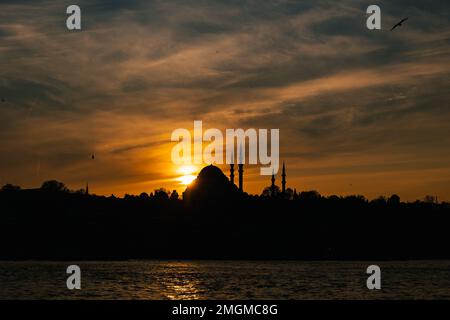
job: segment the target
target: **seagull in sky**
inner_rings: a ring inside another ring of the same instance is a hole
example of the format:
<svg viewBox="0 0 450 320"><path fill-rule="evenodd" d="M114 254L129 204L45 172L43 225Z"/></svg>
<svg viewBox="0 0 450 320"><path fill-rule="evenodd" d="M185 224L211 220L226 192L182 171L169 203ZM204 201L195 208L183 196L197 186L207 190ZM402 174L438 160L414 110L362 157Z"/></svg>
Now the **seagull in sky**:
<svg viewBox="0 0 450 320"><path fill-rule="evenodd" d="M409 19L407 18L405 18L403 19L392 27L391 31L392 31L396 28L403 25L401 24Z"/></svg>

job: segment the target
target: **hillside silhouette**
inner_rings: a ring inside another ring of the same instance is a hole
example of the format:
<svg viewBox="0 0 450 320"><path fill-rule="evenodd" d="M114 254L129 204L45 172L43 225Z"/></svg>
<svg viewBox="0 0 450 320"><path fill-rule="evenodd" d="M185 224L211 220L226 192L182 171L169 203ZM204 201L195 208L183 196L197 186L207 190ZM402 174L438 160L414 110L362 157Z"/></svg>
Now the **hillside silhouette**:
<svg viewBox="0 0 450 320"><path fill-rule="evenodd" d="M261 195L248 195L228 179L218 167L208 166L203 169L197 178L186 190L183 196L162 189L136 196L128 195L122 198L91 195L86 190L70 191L63 183L56 181L43 182L42 188L23 190L13 185L5 185L0 192L0 259L96 260L147 259L346 259L358 260L425 259L450 259L448 247L449 240L450 204L440 203L433 197L411 203L404 203L396 194L388 198L381 197L370 201L362 196L322 196L316 191L298 192L286 187L285 176L281 190L276 184L273 176L272 185L264 189Z"/></svg>

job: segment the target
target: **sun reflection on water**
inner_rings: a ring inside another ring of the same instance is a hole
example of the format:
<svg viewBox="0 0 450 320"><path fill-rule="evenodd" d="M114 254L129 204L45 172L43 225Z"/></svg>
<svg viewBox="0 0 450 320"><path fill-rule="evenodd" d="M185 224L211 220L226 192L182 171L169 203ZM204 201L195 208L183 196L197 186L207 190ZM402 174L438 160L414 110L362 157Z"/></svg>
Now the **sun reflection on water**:
<svg viewBox="0 0 450 320"><path fill-rule="evenodd" d="M200 299L202 291L201 288L201 283L198 279L198 275L196 271L196 267L194 263L186 262L169 262L164 266L166 275L163 285L163 291L161 295L168 299L175 300L191 300Z"/></svg>

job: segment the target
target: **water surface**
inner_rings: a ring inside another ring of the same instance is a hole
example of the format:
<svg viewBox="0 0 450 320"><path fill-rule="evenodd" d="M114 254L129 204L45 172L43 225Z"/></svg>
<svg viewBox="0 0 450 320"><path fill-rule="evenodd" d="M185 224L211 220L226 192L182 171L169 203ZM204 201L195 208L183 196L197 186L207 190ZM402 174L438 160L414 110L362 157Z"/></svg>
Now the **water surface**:
<svg viewBox="0 0 450 320"><path fill-rule="evenodd" d="M0 299L450 299L450 261L347 262L327 261L316 262L294 261L133 261L111 262L0 262ZM366 287L366 267L371 264L378 264L382 270L382 291L369 291ZM82 272L82 290L69 291L66 286L66 267L71 264L80 265Z"/></svg>

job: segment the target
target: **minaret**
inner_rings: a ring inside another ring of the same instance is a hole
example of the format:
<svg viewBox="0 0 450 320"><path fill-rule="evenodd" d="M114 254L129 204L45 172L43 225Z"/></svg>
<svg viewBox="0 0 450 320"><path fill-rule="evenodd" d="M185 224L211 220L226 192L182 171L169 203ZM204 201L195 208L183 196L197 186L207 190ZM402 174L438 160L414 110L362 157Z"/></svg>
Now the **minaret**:
<svg viewBox="0 0 450 320"><path fill-rule="evenodd" d="M86 187L85 194L88 195L89 195L89 187L88 183L86 183Z"/></svg>
<svg viewBox="0 0 450 320"><path fill-rule="evenodd" d="M271 195L272 197L275 196L275 176L274 172L273 172L271 180Z"/></svg>
<svg viewBox="0 0 450 320"><path fill-rule="evenodd" d="M232 151L231 155L230 172L230 180L231 184L234 184L234 152Z"/></svg>
<svg viewBox="0 0 450 320"><path fill-rule="evenodd" d="M282 193L285 194L286 190L286 174L285 165L283 161L282 176Z"/></svg>
<svg viewBox="0 0 450 320"><path fill-rule="evenodd" d="M240 145L239 160L238 165L239 183L239 190L242 191L243 191L243 158L242 149L242 145Z"/></svg>

